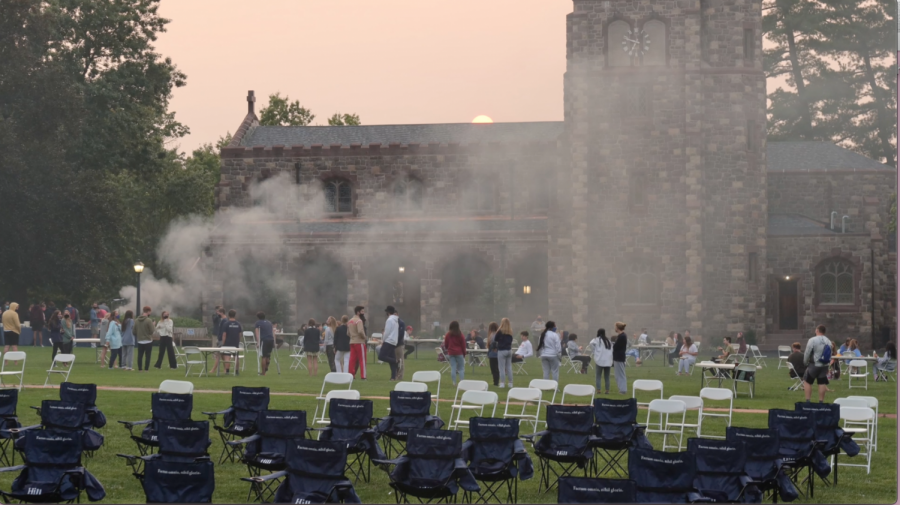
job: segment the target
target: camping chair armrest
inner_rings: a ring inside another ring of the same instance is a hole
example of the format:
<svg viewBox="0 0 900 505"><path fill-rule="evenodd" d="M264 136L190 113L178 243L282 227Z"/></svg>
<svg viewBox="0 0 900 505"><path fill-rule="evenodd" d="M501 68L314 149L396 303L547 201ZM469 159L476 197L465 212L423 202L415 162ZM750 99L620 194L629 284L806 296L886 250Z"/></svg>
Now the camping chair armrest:
<svg viewBox="0 0 900 505"><path fill-rule="evenodd" d="M135 426L147 425L151 423L153 421L149 419L148 420L134 421L117 421L125 426L130 429Z"/></svg>
<svg viewBox="0 0 900 505"><path fill-rule="evenodd" d="M213 421L214 425L218 415L224 415L233 411L233 407L229 407L229 408L222 411L216 412L202 412L203 415L205 415L209 416L209 420Z"/></svg>
<svg viewBox="0 0 900 505"><path fill-rule="evenodd" d="M36 428L40 428L41 426L39 423L38 425L34 425L25 427L15 428L11 428L6 430L2 430L16 435L22 432L29 430L31 430Z"/></svg>
<svg viewBox="0 0 900 505"><path fill-rule="evenodd" d="M34 409L35 410L37 415L40 416L41 412L41 407L37 406L31 406L30 408Z"/></svg>
<svg viewBox="0 0 900 505"><path fill-rule="evenodd" d="M698 492L687 492L688 503L712 503L716 501L711 498L706 497Z"/></svg>
<svg viewBox="0 0 900 505"><path fill-rule="evenodd" d="M257 440L261 437L258 433L245 438L237 440L229 441L228 440L227 445L232 446L237 446L246 444Z"/></svg>
<svg viewBox="0 0 900 505"><path fill-rule="evenodd" d="M742 475L739 477L741 484L741 486L745 488L750 485L756 483L752 478L747 475Z"/></svg>
<svg viewBox="0 0 900 505"><path fill-rule="evenodd" d="M282 470L284 471L280 471L266 475L251 477L242 477L241 480L246 482L261 483L276 479L282 478L286 476L289 472Z"/></svg>
<svg viewBox="0 0 900 505"><path fill-rule="evenodd" d="M117 453L116 456L119 457L126 459L128 464L130 465L134 465L134 464L139 457L139 456Z"/></svg>
<svg viewBox="0 0 900 505"><path fill-rule="evenodd" d="M547 434L549 432L546 430L532 434L520 435L519 438L533 443L535 438L543 436Z"/></svg>
<svg viewBox="0 0 900 505"><path fill-rule="evenodd" d="M27 465L22 464L24 465L18 465L10 467L4 467L0 468L0 473L18 471L20 471L28 467L27 466Z"/></svg>
<svg viewBox="0 0 900 505"><path fill-rule="evenodd" d="M384 459L375 459L371 460L373 463L381 465L395 465L399 464L402 460L406 459L405 456L402 456L397 458L388 460Z"/></svg>

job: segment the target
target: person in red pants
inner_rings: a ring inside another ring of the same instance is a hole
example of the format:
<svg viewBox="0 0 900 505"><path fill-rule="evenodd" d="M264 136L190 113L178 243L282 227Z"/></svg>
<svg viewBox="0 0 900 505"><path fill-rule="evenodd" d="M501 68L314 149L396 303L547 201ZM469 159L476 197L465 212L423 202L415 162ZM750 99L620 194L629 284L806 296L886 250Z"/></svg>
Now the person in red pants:
<svg viewBox="0 0 900 505"><path fill-rule="evenodd" d="M355 376L358 368L360 371L360 378L364 380L366 379L367 338L365 324L365 308L357 305L354 309L355 316L347 323L350 337L350 355L349 372Z"/></svg>

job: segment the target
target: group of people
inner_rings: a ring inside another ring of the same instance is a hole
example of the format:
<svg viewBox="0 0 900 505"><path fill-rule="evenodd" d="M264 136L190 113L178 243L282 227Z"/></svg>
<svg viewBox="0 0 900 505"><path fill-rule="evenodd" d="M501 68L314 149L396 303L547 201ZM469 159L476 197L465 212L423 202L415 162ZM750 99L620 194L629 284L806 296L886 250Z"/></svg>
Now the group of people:
<svg viewBox="0 0 900 505"><path fill-rule="evenodd" d="M502 318L499 324L492 322L488 326L486 339L476 330L472 330L467 338L463 336L458 321L452 321L449 326L449 330L445 335L441 348L449 363L451 370L451 380L454 386L465 377L465 357L468 353L469 344L476 348L486 349L494 386L513 388L513 380L512 363L521 362L533 355L532 346L529 340L529 334L526 330L519 333L521 343L514 353L512 349L513 339L511 324L509 318Z"/></svg>
<svg viewBox="0 0 900 505"><path fill-rule="evenodd" d="M53 347L53 357L58 352L70 353L73 346L76 328L79 321L79 311L69 302L63 310L57 309L54 303L35 302L27 310L23 310L17 302L3 302L2 325L2 344L5 352L18 350L22 331L23 319L27 319L33 332L33 346L44 346L43 338L45 328L48 332L50 341ZM96 303L91 312L92 324L99 308Z"/></svg>
<svg viewBox="0 0 900 505"><path fill-rule="evenodd" d="M820 402L824 397L825 392L832 391L828 386L830 380L839 378L841 372L840 360L834 356L844 357L848 355L855 357L862 357L857 339L846 338L844 344L839 347L825 335L826 328L821 325L816 328L816 335L808 341L805 351L801 351L801 346L800 342L794 342L791 347L791 353L786 360L790 363L789 373L792 378L800 377L804 382L804 387L806 391L806 400L810 399L811 384L815 381L819 384ZM876 383L879 379L879 371L885 370L890 371L896 371L897 350L895 342L888 341L885 347L885 352L883 356L878 356L875 352L875 360L871 368Z"/></svg>
<svg viewBox="0 0 900 505"><path fill-rule="evenodd" d="M137 347L138 371L149 372L154 338L159 339L159 349L155 368L161 369L164 355L168 356L169 369L178 369L173 340L174 332L174 324L168 311L163 311L158 321L154 322L152 318L152 307L144 306L140 315L135 319L133 310L126 310L121 316L118 310L114 310L105 315L99 323L95 333L92 321L92 332L100 341L101 352L100 367L134 371L134 352ZM107 353L109 357L108 364L106 364Z"/></svg>

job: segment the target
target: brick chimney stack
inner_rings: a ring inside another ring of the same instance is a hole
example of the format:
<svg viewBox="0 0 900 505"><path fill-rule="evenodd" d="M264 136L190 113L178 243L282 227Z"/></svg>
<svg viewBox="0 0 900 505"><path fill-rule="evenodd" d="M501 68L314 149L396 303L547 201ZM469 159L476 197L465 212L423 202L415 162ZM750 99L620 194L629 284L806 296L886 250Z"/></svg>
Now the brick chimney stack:
<svg viewBox="0 0 900 505"><path fill-rule="evenodd" d="M255 94L253 90L249 90L248 93L247 98L248 114L254 114L254 104L256 100L255 98Z"/></svg>

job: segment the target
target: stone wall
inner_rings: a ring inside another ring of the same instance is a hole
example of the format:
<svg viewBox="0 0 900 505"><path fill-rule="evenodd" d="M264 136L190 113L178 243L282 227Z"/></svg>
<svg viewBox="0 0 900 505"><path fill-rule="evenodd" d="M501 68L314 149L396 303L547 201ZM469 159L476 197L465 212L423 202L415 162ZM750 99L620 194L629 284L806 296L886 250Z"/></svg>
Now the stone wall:
<svg viewBox="0 0 900 505"><path fill-rule="evenodd" d="M896 259L888 254L883 240L873 240L866 234L825 234L816 236L770 237L767 253L769 262L768 279L769 307L766 324L770 333L777 332L778 302L778 281L787 277L798 280L799 302L799 328L805 338L812 337L816 325L823 324L828 328L828 336L837 342L847 338L858 338L864 351L872 350L872 335L873 307L876 328L886 325L896 327L896 315L887 309L893 305L891 293L896 282ZM841 257L853 266L855 278L854 284L855 298L854 303L844 306L820 304L817 294L817 269L823 261ZM873 251L874 255L874 287L876 296L874 308L872 296L873 278L872 266Z"/></svg>
<svg viewBox="0 0 900 505"><path fill-rule="evenodd" d="M830 223L831 211L838 211L834 223L835 229L840 230L842 216L848 215L847 231L856 232L877 230L880 234L885 235L885 226L889 218L889 204L891 197L897 190L897 173L890 171L867 172L861 171L843 171L830 173L784 172L768 173L767 188L769 203L769 212L778 214L787 213L800 214L824 223Z"/></svg>

